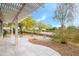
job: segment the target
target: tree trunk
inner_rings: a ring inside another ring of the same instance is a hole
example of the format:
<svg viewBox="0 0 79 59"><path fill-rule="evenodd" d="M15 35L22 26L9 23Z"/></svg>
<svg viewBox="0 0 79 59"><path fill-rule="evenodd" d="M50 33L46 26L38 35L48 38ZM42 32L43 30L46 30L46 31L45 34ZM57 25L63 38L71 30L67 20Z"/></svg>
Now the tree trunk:
<svg viewBox="0 0 79 59"><path fill-rule="evenodd" d="M64 29L65 25L64 27L64 21L62 21L61 24L61 36L62 40L61 43L65 43L64 33Z"/></svg>

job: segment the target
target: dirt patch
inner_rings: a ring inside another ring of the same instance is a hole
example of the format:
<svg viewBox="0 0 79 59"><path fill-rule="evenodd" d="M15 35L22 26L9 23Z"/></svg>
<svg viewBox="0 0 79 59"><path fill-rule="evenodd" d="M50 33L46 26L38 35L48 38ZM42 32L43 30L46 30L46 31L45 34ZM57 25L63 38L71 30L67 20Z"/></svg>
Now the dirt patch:
<svg viewBox="0 0 79 59"><path fill-rule="evenodd" d="M79 47L77 47L67 44L61 44L56 42L44 40L39 40L35 39L37 40L33 39L29 39L30 42L34 44L38 44L46 46L51 48L57 51L63 56L79 56Z"/></svg>

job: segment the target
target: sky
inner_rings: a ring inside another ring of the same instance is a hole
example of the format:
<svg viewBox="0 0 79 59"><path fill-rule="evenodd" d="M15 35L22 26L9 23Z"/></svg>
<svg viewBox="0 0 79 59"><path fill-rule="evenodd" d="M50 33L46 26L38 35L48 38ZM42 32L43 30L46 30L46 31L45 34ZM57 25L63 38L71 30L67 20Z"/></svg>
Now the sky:
<svg viewBox="0 0 79 59"><path fill-rule="evenodd" d="M45 23L43 24L49 25L53 27L60 27L60 22L55 19L53 19L54 15L54 12L57 6L57 4L53 3L47 3L42 7L38 8L35 12L33 12L32 16L35 21ZM74 22L74 23L77 27L79 24L79 18L78 16Z"/></svg>

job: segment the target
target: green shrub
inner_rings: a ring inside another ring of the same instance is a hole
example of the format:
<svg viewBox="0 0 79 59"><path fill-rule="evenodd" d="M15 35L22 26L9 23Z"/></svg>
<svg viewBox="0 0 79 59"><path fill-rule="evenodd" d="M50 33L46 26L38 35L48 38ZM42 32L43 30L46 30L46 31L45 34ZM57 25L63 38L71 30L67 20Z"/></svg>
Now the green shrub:
<svg viewBox="0 0 79 59"><path fill-rule="evenodd" d="M5 36L8 32L5 30L3 32L3 36Z"/></svg>
<svg viewBox="0 0 79 59"><path fill-rule="evenodd" d="M68 29L64 29L63 31L60 29L59 29L55 31L55 35L54 35L52 40L53 40L57 42L62 42L60 43L64 42L73 41L71 42L79 43L79 30L75 28L66 28Z"/></svg>

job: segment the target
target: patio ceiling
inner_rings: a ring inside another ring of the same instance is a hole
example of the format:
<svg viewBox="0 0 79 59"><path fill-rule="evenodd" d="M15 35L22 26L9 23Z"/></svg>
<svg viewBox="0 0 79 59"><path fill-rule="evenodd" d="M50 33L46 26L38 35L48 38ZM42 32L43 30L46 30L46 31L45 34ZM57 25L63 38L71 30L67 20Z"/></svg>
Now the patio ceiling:
<svg viewBox="0 0 79 59"><path fill-rule="evenodd" d="M1 18L4 23L10 22L14 22L12 21L16 20L17 16L19 21L20 20L22 20L20 19L27 17L29 15L43 4L40 3L0 3L0 20Z"/></svg>

